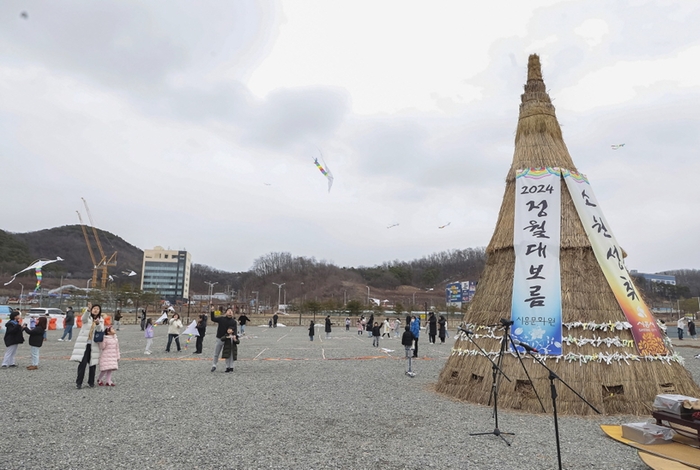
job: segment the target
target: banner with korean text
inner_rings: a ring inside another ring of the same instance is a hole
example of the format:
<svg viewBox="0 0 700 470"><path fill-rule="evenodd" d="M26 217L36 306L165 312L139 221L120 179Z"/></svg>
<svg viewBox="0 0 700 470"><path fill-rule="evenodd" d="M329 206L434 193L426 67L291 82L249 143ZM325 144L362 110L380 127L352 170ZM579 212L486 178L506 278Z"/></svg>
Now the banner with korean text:
<svg viewBox="0 0 700 470"><path fill-rule="evenodd" d="M561 192L561 171L557 168L531 168L516 171L516 185L514 231L515 262L511 316L513 337L537 349L542 355L562 355L562 327L560 265L559 261L561 210L560 206Z"/></svg>
<svg viewBox="0 0 700 470"><path fill-rule="evenodd" d="M664 343L662 334L653 316L635 287L624 263L622 250L615 238L586 177L581 174L566 170L562 170L566 184L598 262L616 298L628 321L632 326L632 332L638 352L642 355L665 355L669 353Z"/></svg>

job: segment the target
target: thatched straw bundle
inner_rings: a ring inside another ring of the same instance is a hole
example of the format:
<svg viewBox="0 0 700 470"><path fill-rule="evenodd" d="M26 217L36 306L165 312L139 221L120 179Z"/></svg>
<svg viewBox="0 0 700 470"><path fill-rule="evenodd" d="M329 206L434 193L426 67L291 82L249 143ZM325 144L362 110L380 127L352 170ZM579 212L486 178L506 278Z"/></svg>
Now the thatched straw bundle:
<svg viewBox="0 0 700 470"><path fill-rule="evenodd" d="M560 258L564 344L562 358L547 358L547 365L604 414L648 414L655 396L660 393L676 393L700 397L700 390L676 355L659 358L638 358L631 331L623 325L626 319L598 263L565 184L561 184L561 239ZM527 82L520 107L513 162L506 179L505 193L494 234L487 249L487 262L476 293L464 320L475 331L474 340L494 359L500 348L502 329L486 327L498 323L501 318L510 319L515 257L513 245L515 186L515 170L531 167L557 167L577 171L564 142L554 110L542 79L539 57L533 54L529 59ZM437 391L472 402L488 404L492 389L492 365L467 338L460 337L438 380ZM530 412L542 412L533 391L533 387L539 394L547 409L551 413L548 372L529 358L524 360L532 381L528 380L515 354L505 353L501 366L512 382L500 380L499 406ZM593 414L592 410L565 387L559 383L557 405L559 412L578 415Z"/></svg>

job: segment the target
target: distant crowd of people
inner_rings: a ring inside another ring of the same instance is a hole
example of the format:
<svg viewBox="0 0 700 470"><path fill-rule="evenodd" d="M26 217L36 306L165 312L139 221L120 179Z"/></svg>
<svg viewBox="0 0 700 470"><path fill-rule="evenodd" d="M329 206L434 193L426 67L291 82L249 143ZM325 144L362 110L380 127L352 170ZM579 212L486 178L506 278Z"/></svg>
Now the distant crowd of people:
<svg viewBox="0 0 700 470"><path fill-rule="evenodd" d="M121 355L117 333L120 329L122 316L118 309L112 319L103 315L101 306L88 304L80 316L76 316L72 307L68 307L64 319L63 332L58 341L72 341L74 326L80 327L70 359L78 363L76 381L76 387L81 390L87 373L87 387L102 386L116 386L112 376L118 369ZM208 323L216 324L216 335L210 372L216 372L219 359L225 360L225 373L233 372L240 342L240 335L245 335L246 326L251 320L244 312L235 317L234 307L224 308L211 306L209 315L200 313L195 322L196 333L195 354L202 354ZM24 334L27 334L31 353L31 363L26 369L35 370L39 369L40 349L47 338L48 316L33 317L25 324L19 311L13 311L5 325L6 331L4 339L6 348L2 363L2 368L16 367L16 354L19 347L25 341ZM368 319L361 315L355 322L359 336L365 333L372 338L374 347L379 347L380 338L400 338L408 356L418 357L418 345L421 327L420 317L407 315L403 333L401 318L385 318L380 325L371 313ZM145 308L140 310L140 326L145 338L145 355L151 355L156 326L160 324L168 326L168 339L164 352L169 353L174 342L178 353L182 350L180 338L184 326L179 314L170 309L164 309L160 317L155 321L147 316ZM438 336L442 344L448 336L445 316L438 317L430 311L426 323L429 342L435 344ZM325 339L331 339L333 323L328 314L324 322ZM308 331L310 341L314 340L316 324L312 319ZM278 316L276 312L269 320L268 326L275 329L278 325ZM349 331L352 323L351 318L345 317L345 331ZM696 337L692 321L689 326L691 336Z"/></svg>

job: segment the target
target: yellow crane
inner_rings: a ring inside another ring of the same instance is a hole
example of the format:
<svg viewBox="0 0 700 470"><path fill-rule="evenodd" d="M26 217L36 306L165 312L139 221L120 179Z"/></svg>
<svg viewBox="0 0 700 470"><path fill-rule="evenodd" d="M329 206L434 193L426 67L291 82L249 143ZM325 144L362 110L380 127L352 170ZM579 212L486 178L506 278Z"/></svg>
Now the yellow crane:
<svg viewBox="0 0 700 470"><path fill-rule="evenodd" d="M96 228L94 225L90 211L86 199L81 197L84 204L93 233L101 258L99 263L95 263L95 259L86 233L84 225L82 225L84 234L86 239L93 263L95 267L93 273L93 285L96 281L97 273L98 268L101 272L100 283L100 288L105 289L108 278L108 267L117 265L117 261L116 258L117 254L116 250L109 258L106 257Z"/></svg>
<svg viewBox="0 0 700 470"><path fill-rule="evenodd" d="M91 283L92 283L93 287L96 287L97 283L98 264L95 258L93 250L89 239L88 234L79 211L76 211L81 225L81 227L86 243L93 266L93 271Z"/></svg>

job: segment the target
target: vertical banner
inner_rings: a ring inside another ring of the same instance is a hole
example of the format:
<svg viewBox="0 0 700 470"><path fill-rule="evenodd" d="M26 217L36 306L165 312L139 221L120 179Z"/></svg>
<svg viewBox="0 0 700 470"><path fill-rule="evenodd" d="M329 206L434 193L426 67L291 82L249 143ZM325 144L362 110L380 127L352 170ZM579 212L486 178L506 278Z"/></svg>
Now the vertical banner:
<svg viewBox="0 0 700 470"><path fill-rule="evenodd" d="M542 355L562 355L562 328L560 266L559 259L561 211L560 205L561 193L561 173L559 168L526 168L516 172L516 184L514 234L515 264L511 316L513 337L539 350Z"/></svg>
<svg viewBox="0 0 700 470"><path fill-rule="evenodd" d="M446 304L452 306L456 306L461 308L462 296L462 284L458 282L446 284Z"/></svg>
<svg viewBox="0 0 700 470"><path fill-rule="evenodd" d="M593 192L589 182L585 176L568 170L563 170L563 175L568 189L597 260L616 298L628 321L632 326L632 332L638 352L642 355L665 355L669 353L664 343L662 334L653 316L633 284L623 260L623 252L616 240Z"/></svg>
<svg viewBox="0 0 700 470"><path fill-rule="evenodd" d="M475 293L476 287L476 281L467 281L462 283L462 302L471 302L472 299Z"/></svg>

